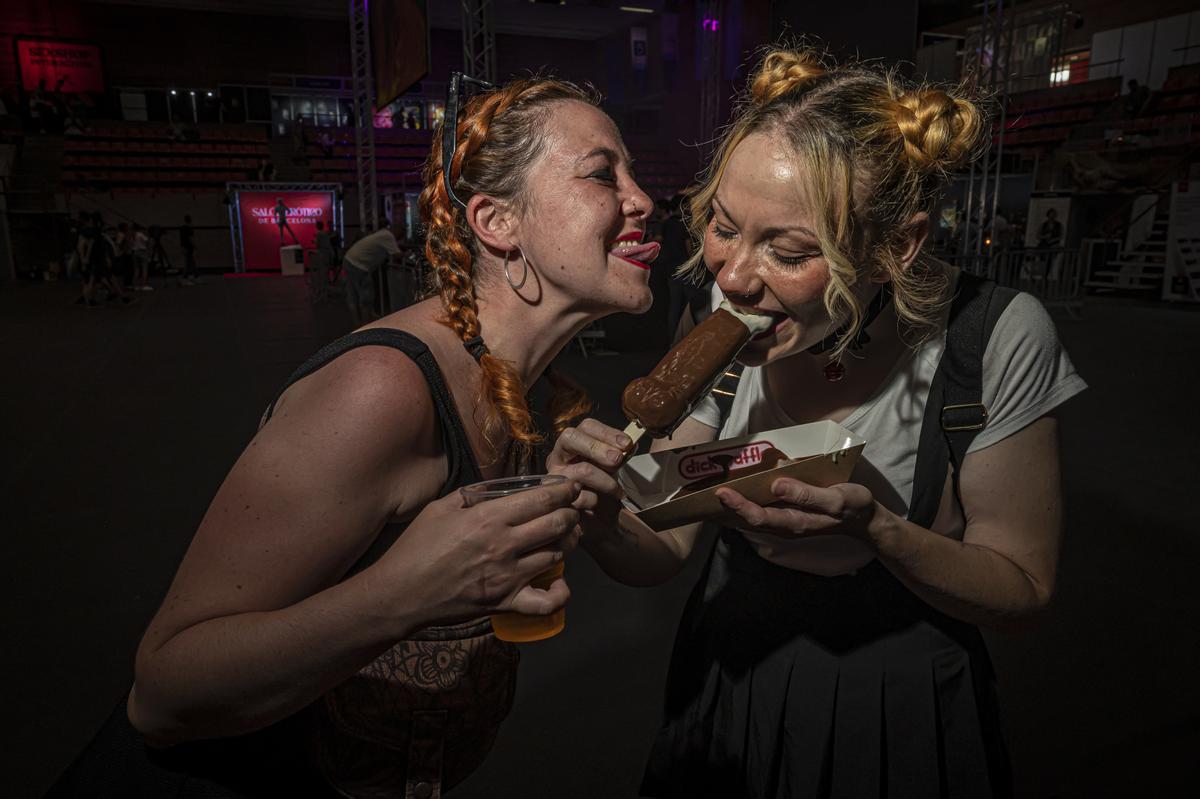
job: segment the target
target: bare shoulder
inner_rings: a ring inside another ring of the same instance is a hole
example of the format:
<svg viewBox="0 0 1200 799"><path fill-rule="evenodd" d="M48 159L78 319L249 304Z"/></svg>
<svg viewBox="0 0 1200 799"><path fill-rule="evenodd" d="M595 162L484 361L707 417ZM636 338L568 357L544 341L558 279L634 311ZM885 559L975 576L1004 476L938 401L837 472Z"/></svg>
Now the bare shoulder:
<svg viewBox="0 0 1200 799"><path fill-rule="evenodd" d="M196 533L165 602L146 636L151 648L176 632L205 619L287 606L341 579L396 512L418 509L435 497L445 469L432 398L420 367L400 351L388 347L368 346L351 350L286 390L275 412L241 454L215 496Z"/></svg>
<svg viewBox="0 0 1200 799"><path fill-rule="evenodd" d="M435 412L427 381L421 367L402 351L386 346L370 345L350 350L322 368L292 385L283 393L267 426L287 427L315 419L336 420L338 428L360 427L391 439L402 438L428 428Z"/></svg>

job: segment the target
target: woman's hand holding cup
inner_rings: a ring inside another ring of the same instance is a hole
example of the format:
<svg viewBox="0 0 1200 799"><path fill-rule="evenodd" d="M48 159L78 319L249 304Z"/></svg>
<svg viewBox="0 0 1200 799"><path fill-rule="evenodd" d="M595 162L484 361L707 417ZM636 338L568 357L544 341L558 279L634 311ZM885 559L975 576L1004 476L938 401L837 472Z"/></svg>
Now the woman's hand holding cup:
<svg viewBox="0 0 1200 799"><path fill-rule="evenodd" d="M579 511L572 506L580 496L582 486L568 479L513 492L469 505L464 493L455 492L426 505L384 557L388 564L404 569L407 578L396 583L405 591L418 591L434 615L427 624L447 623L507 612L543 617L560 613L571 595L561 576L542 588L529 585L538 575L558 567L579 541Z"/></svg>

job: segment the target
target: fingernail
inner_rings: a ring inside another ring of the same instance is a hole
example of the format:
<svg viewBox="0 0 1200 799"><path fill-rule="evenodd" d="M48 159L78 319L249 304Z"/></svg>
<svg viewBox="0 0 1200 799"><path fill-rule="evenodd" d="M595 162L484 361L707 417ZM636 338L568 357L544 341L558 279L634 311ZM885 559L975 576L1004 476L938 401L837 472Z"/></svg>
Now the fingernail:
<svg viewBox="0 0 1200 799"><path fill-rule="evenodd" d="M785 485L780 481L776 481L772 486L772 494L778 496L782 496L787 493Z"/></svg>
<svg viewBox="0 0 1200 799"><path fill-rule="evenodd" d="M632 444L632 440L626 435L622 433L617 436L617 442L620 447L626 448Z"/></svg>
<svg viewBox="0 0 1200 799"><path fill-rule="evenodd" d="M608 450L606 453L606 457L610 462L615 463L619 462L623 454L615 450Z"/></svg>

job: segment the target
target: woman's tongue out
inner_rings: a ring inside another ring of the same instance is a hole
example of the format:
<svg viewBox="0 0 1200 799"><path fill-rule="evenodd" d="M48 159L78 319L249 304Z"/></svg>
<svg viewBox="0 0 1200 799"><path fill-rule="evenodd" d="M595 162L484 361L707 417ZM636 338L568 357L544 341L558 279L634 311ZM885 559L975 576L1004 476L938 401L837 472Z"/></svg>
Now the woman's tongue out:
<svg viewBox="0 0 1200 799"><path fill-rule="evenodd" d="M643 234L639 232L633 232L620 237L609 244L609 253L617 258L644 270L650 270L650 264L658 255L660 251L660 245L656 242L641 243Z"/></svg>

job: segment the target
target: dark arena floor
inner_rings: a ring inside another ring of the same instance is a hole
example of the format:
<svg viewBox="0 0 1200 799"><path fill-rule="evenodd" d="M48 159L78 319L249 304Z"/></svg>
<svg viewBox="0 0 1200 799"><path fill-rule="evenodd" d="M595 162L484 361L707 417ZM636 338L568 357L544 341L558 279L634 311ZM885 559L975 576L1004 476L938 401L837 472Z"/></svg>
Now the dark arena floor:
<svg viewBox="0 0 1200 799"><path fill-rule="evenodd" d="M130 684L136 642L162 596L207 504L280 383L305 356L349 329L348 313L337 301L312 305L301 280L206 278L195 288L160 287L134 307L88 310L72 305L73 287L61 284L0 286L0 353L6 366L1 398L4 504L0 525L5 675L2 700L12 735L1 756L6 797L39 796L85 743ZM1179 797L1193 795L1200 780L1200 523L1195 492L1200 348L1200 313L1091 297L1080 320L1058 318L1061 335L1090 389L1062 411L1068 528L1056 606L1040 625L1026 632L988 636L997 667L1019 797ZM701 559L676 581L656 589L631 589L610 582L581 551L567 566L573 594L565 634L524 648L517 701L490 758L453 797L633 797L656 722L673 629ZM593 392L601 419L618 422L617 394L628 380L653 366L657 351L584 358L575 350L561 359Z"/></svg>

